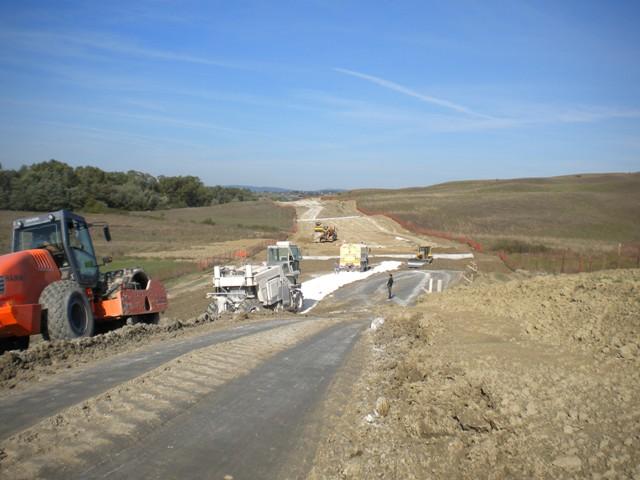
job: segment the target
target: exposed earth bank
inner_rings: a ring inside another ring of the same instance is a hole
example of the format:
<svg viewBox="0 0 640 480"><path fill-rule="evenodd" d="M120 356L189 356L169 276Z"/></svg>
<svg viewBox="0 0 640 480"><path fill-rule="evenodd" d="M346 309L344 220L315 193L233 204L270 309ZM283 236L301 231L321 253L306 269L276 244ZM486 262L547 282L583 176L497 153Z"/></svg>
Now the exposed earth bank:
<svg viewBox="0 0 640 480"><path fill-rule="evenodd" d="M369 343L365 372L353 386L349 407L327 426L310 478L629 478L640 479L640 270L621 270L586 274L522 278L505 282L494 282L484 276L471 286L461 286L440 294L426 296L413 308L384 307L379 313L387 321L364 340Z"/></svg>

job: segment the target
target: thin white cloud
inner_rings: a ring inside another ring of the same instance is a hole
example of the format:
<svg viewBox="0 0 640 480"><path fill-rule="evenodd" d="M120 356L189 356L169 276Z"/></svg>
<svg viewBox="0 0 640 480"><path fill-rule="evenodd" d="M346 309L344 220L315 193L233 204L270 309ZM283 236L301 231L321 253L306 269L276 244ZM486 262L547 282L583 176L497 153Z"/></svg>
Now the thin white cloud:
<svg viewBox="0 0 640 480"><path fill-rule="evenodd" d="M340 73L363 79L383 87L418 99L424 102L443 107L472 116L487 119L493 119L493 117L479 113L461 105L442 99L419 93L404 86L382 78L366 74L351 70L340 68L334 68L334 70Z"/></svg>
<svg viewBox="0 0 640 480"><path fill-rule="evenodd" d="M157 123L174 125L180 127L193 128L223 132L231 134L237 134L245 136L258 136L266 138L276 138L269 134L257 131L223 126L209 122L204 122L168 116L136 113L87 107L69 104L61 104L43 101L17 100L13 98L4 98L0 97L0 104L6 104L10 105L54 109L83 112L100 115L104 117L118 117Z"/></svg>
<svg viewBox="0 0 640 480"><path fill-rule="evenodd" d="M0 37L8 44L54 55L86 55L87 50L96 50L141 58L197 64L226 68L244 69L253 67L245 64L223 61L202 56L181 52L170 51L142 46L133 41L117 37L106 35L89 34L82 32L77 32L73 34L49 32L43 32L28 30L14 30L0 29Z"/></svg>
<svg viewBox="0 0 640 480"><path fill-rule="evenodd" d="M634 118L640 118L640 110L619 109L601 108L588 108L588 107L565 111L557 115L558 121L564 123L590 123L615 119Z"/></svg>

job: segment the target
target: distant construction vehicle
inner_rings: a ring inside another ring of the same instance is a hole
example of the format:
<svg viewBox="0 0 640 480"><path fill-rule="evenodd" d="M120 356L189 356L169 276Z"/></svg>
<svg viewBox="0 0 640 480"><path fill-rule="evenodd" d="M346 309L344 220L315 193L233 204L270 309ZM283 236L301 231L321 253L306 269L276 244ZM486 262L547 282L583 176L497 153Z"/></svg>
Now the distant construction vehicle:
<svg viewBox="0 0 640 480"><path fill-rule="evenodd" d="M204 315L207 320L214 320L221 312L230 311L239 311L248 312L261 308L277 309L282 308L294 312L301 311L303 303L303 297L298 278L300 274L300 265L301 255L298 247L290 242L277 242L276 245L267 246L267 262L263 265L225 266L214 266L213 282L214 291L207 294L207 298L212 299Z"/></svg>
<svg viewBox="0 0 640 480"><path fill-rule="evenodd" d="M128 268L104 273L100 272L89 230L91 226L84 218L66 210L15 220L13 226L12 253L0 256L0 350L28 347L30 335L41 333L45 339L70 339L93 336L97 321L119 321L157 323L160 315L168 306L166 291L162 284L149 278L141 268ZM102 224L106 241L111 241L108 225ZM111 261L110 257L104 257L102 266Z"/></svg>
<svg viewBox="0 0 640 480"><path fill-rule="evenodd" d="M430 246L418 246L418 252L415 258L408 261L406 265L410 268L420 268L424 266L433 262L432 247Z"/></svg>
<svg viewBox="0 0 640 480"><path fill-rule="evenodd" d="M366 244L358 243L346 243L340 246L339 270L356 271L365 272L369 267L369 249Z"/></svg>
<svg viewBox="0 0 640 480"><path fill-rule="evenodd" d="M313 241L316 243L334 242L338 240L337 229L335 226L324 225L320 222L316 222L314 228L313 237Z"/></svg>

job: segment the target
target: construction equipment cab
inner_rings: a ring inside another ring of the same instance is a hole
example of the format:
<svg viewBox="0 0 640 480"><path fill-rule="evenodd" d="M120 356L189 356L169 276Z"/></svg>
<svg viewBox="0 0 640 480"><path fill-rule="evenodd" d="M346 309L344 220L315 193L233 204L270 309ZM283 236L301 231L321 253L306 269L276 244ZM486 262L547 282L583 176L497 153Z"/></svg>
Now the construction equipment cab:
<svg viewBox="0 0 640 480"><path fill-rule="evenodd" d="M15 220L13 224L12 253L0 257L0 351L13 348L27 348L30 335L41 333L45 339L69 339L93 335L96 321L123 320L133 323L140 321L155 323L167 306L166 292L162 285L152 280L139 268L123 269L101 274L90 235L90 226L83 217L66 210ZM111 240L108 226L102 225L106 241ZM105 258L103 264L111 259Z"/></svg>
<svg viewBox="0 0 640 480"><path fill-rule="evenodd" d="M275 244L267 247L267 266L278 265L282 265L285 271L286 276L290 278L292 284L297 284L300 273L300 261L302 258L298 246L288 241L279 241Z"/></svg>
<svg viewBox="0 0 640 480"><path fill-rule="evenodd" d="M13 224L13 238L12 251L17 252L36 249L43 249L49 252L60 272L61 279L76 281L80 286L96 288L99 277L99 270L87 222L82 217L65 210L40 216L16 220ZM104 225L104 231L105 237L110 239L108 225Z"/></svg>

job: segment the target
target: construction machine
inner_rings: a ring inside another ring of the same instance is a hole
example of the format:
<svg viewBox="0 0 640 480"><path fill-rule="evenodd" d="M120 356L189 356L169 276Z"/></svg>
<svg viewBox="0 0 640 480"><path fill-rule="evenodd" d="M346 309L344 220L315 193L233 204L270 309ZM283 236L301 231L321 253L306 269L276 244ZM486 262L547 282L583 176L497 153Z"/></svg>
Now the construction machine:
<svg viewBox="0 0 640 480"><path fill-rule="evenodd" d="M410 268L420 268L424 266L433 262L432 247L430 246L418 246L418 252L415 257L407 262L407 266Z"/></svg>
<svg viewBox="0 0 640 480"><path fill-rule="evenodd" d="M338 238L337 233L337 228L334 226L324 225L320 222L316 222L314 228L313 237L314 243L336 242Z"/></svg>
<svg viewBox="0 0 640 480"><path fill-rule="evenodd" d="M303 297L298 278L300 274L300 263L301 257L299 248L294 244L284 241L267 247L267 260L263 265L223 266L214 266L213 283L214 291L207 294L207 298L212 300L203 316L211 322L222 312L229 311L233 312L237 311L248 312L261 308L278 309L282 308L294 312L301 311L303 302Z"/></svg>
<svg viewBox="0 0 640 480"><path fill-rule="evenodd" d="M168 306L166 291L162 284L152 279L140 268L127 268L101 273L99 268L112 260L105 256L100 266L97 261L90 233L91 225L81 216L65 210L19 219L13 221L12 253L0 256L0 351L28 347L30 335L41 333L45 339L69 339L92 336L95 332L96 322L117 321L157 323L160 315ZM110 241L111 237L108 225L102 224L105 240Z"/></svg>
<svg viewBox="0 0 640 480"><path fill-rule="evenodd" d="M369 269L369 249L366 244L358 243L344 243L340 248L340 255L338 267L342 270L352 271L357 270L363 272Z"/></svg>

